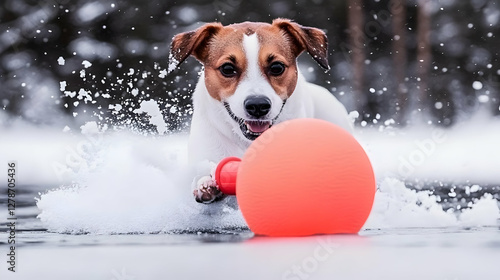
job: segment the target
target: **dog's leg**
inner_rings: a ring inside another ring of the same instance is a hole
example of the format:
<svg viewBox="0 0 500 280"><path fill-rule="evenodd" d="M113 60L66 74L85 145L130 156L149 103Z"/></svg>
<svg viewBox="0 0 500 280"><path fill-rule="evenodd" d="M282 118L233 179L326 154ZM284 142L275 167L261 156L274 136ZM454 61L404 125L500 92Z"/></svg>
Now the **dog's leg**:
<svg viewBox="0 0 500 280"><path fill-rule="evenodd" d="M204 203L206 204L221 200L226 196L219 189L214 179L210 176L204 176L198 180L196 184L196 188L193 192L196 201L200 203Z"/></svg>

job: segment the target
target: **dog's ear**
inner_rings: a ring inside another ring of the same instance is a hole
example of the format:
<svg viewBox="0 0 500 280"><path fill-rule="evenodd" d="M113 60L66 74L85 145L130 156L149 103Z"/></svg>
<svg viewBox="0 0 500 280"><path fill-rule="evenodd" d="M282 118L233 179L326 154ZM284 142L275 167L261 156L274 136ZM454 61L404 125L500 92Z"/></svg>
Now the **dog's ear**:
<svg viewBox="0 0 500 280"><path fill-rule="evenodd" d="M208 55L208 47L210 39L224 27L219 23L210 23L204 25L193 31L182 33L173 37L170 50L169 61L169 67L168 71L170 72L175 69L186 59L191 55L193 56L202 62L204 62Z"/></svg>
<svg viewBox="0 0 500 280"><path fill-rule="evenodd" d="M309 53L318 64L326 70L330 69L327 56L328 48L328 43L326 35L322 30L315 28L302 26L287 19L283 19L275 19L272 24L278 27L289 35L292 40L292 49L297 56L305 50Z"/></svg>

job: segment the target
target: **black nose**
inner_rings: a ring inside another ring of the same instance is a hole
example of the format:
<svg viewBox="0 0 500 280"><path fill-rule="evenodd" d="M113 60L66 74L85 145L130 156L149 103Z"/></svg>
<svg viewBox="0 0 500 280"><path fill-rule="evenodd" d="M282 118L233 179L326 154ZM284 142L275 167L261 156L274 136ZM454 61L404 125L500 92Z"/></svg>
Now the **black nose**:
<svg viewBox="0 0 500 280"><path fill-rule="evenodd" d="M266 115L270 111L271 107L271 100L268 98L264 96L250 96L244 101L244 105L246 112L250 115L254 117L259 118Z"/></svg>

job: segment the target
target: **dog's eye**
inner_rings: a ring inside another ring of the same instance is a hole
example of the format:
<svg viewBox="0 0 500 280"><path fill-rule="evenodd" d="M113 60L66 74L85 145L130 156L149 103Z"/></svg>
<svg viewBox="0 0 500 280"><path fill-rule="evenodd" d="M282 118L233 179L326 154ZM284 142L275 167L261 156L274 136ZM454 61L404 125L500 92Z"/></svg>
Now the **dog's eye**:
<svg viewBox="0 0 500 280"><path fill-rule="evenodd" d="M235 66L233 64L229 63L225 63L220 67L219 68L220 71L223 76L228 77L233 77L237 75L237 71Z"/></svg>
<svg viewBox="0 0 500 280"><path fill-rule="evenodd" d="M285 66L283 63L279 62L274 62L270 65L269 69L269 73L274 76L278 76L282 74L285 70Z"/></svg>

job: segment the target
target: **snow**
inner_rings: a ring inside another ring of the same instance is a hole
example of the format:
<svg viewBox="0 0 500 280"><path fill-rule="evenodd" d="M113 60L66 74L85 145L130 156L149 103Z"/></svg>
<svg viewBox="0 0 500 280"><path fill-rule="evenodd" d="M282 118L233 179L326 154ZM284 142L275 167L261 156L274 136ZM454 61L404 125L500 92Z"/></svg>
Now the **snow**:
<svg viewBox="0 0 500 280"><path fill-rule="evenodd" d="M32 72L26 69L21 71L24 72L18 75L25 79L29 75L28 82L23 82L19 84L24 88L22 92L18 92L23 101L18 104L20 112L18 116L38 123L55 124L60 124L64 120L60 117L62 111L59 105L59 99L54 97L59 95L59 84L55 81L51 79L47 79L40 71ZM43 119L39 118L43 115Z"/></svg>
<svg viewBox="0 0 500 280"><path fill-rule="evenodd" d="M441 205L437 203L438 198L427 191L417 191L408 189L403 182L392 178L387 178L379 184L379 189L376 194L375 202L369 219L363 229L387 229L402 228L455 227L478 226L493 226L497 225L500 218L500 210L496 200L489 194L487 194L473 205L470 209L465 209L458 217L451 211L444 211Z"/></svg>
<svg viewBox="0 0 500 280"><path fill-rule="evenodd" d="M142 101L139 109L134 110L134 113L138 114L142 113L146 113L150 118L149 123L156 126L157 130L160 134L160 135L164 134L167 130L168 126L163 118L163 116L158 106L158 103L154 100L149 100L145 101Z"/></svg>
<svg viewBox="0 0 500 280"><path fill-rule="evenodd" d="M65 66L65 59L63 57L59 57L57 61L59 65L63 66L64 64Z"/></svg>
<svg viewBox="0 0 500 280"><path fill-rule="evenodd" d="M80 100L84 100L85 103L89 102L93 100L92 97L91 92L84 90L86 89L81 88L78 93L77 98Z"/></svg>
<svg viewBox="0 0 500 280"><path fill-rule="evenodd" d="M180 62L176 59L172 52L169 55L169 62L167 72L167 74L170 73L175 70L178 66ZM161 73L160 71L160 77L162 78L166 76L166 75L163 70Z"/></svg>
<svg viewBox="0 0 500 280"><path fill-rule="evenodd" d="M76 53L81 57L87 60L92 61L95 59L100 59L104 61L114 59L118 52L117 48L114 45L96 40L91 38L85 37L81 37L69 43L69 50Z"/></svg>
<svg viewBox="0 0 500 280"><path fill-rule="evenodd" d="M498 206L498 201L493 198L491 194L486 194L482 199L475 203L473 207L469 209L465 209L462 213L460 217L460 221L461 225L473 227L478 226L497 226L500 218L500 212Z"/></svg>
<svg viewBox="0 0 500 280"><path fill-rule="evenodd" d="M500 11L492 1L490 6L489 4L484 10L483 8L483 12L485 16L484 18L486 23L492 26L497 25L500 20Z"/></svg>
<svg viewBox="0 0 500 280"><path fill-rule="evenodd" d="M75 97L77 93L74 91L64 91L65 96L72 98L73 98Z"/></svg>
<svg viewBox="0 0 500 280"><path fill-rule="evenodd" d="M101 133L100 132L98 125L96 122L87 122L85 125L81 126L81 131L82 135L97 134Z"/></svg>
<svg viewBox="0 0 500 280"><path fill-rule="evenodd" d="M168 73L169 72L165 69L164 69L160 71L158 77L162 78L162 79L166 77ZM174 68L175 70L175 65Z"/></svg>
<svg viewBox="0 0 500 280"><path fill-rule="evenodd" d="M127 53L135 55L142 55L146 53L148 49L148 43L142 40L134 39L130 39L125 42L124 47L127 52Z"/></svg>
<svg viewBox="0 0 500 280"><path fill-rule="evenodd" d="M83 68L88 68L92 66L92 63L87 60L84 60L82 63L82 65L85 67Z"/></svg>
<svg viewBox="0 0 500 280"><path fill-rule="evenodd" d="M62 187L42 192L38 201L41 219L46 227L55 232L79 233L83 232L102 233L157 232L184 229L199 229L233 227L244 227L245 223L240 214L229 206L208 206L195 203L190 192L196 169L203 168L209 170L208 166L188 166L187 161L187 135L180 134L158 137L145 137L126 132L101 131L95 121L82 126L80 136L51 130L31 129L8 130L0 142L0 153L1 158L16 158L22 165L24 184L40 184L44 182ZM474 193L480 190L482 185L500 184L500 176L497 169L500 164L500 152L496 147L500 141L499 120L480 115L450 129L440 129L430 126L417 126L400 130L388 127L383 130L372 128L357 128L356 135L366 150L373 164L379 188L372 213L364 229L429 228L479 227L495 225L500 217L497 200L488 194L470 204L470 208L462 210L444 210L439 202L440 198L427 191L409 190L406 184L413 181L470 183L465 192ZM158 119L161 115L155 100L143 101L136 113L147 113L151 118L150 122L164 128L165 123Z"/></svg>
<svg viewBox="0 0 500 280"><path fill-rule="evenodd" d="M227 206L216 214L200 215L204 207L193 201L190 189L193 173L186 163L185 136L172 136L161 140L167 145L160 145L160 141L120 133L97 141L88 141L80 146L86 146L85 151L95 150L95 154L78 154L80 170L76 175L78 184L58 188L41 194L37 204L41 212L39 218L49 230L62 233L91 233L98 234L143 232L150 233L165 231L208 228L245 227L241 213ZM82 131L97 133L96 123L83 126Z"/></svg>
<svg viewBox="0 0 500 280"><path fill-rule="evenodd" d="M67 82L65 81L61 81L60 84L60 91L63 92L65 91L67 84Z"/></svg>
<svg viewBox="0 0 500 280"><path fill-rule="evenodd" d="M479 81L474 81L472 87L476 90L481 90L483 88L483 84Z"/></svg>
<svg viewBox="0 0 500 280"><path fill-rule="evenodd" d="M116 112L118 112L122 110L123 108L123 106L119 104L114 104L116 105L111 104L107 107L110 109L112 109Z"/></svg>
<svg viewBox="0 0 500 280"><path fill-rule="evenodd" d="M356 130L357 137L371 158L378 180L387 177L392 177L406 180L437 181L452 183L459 183L472 182L478 184L500 184L500 174L497 170L500 165L500 149L496 148L500 140L500 120L492 118L486 115L478 114L470 120L456 125L450 129L445 129L427 125L418 125L410 129L402 130L385 128L381 133L377 127Z"/></svg>
<svg viewBox="0 0 500 280"><path fill-rule="evenodd" d="M477 98L480 103L485 103L489 102L490 99L488 95L479 95Z"/></svg>
<svg viewBox="0 0 500 280"><path fill-rule="evenodd" d="M186 24L191 24L197 21L199 17L198 11L192 7L187 5L183 7L179 9L179 10L177 13L177 17Z"/></svg>
<svg viewBox="0 0 500 280"><path fill-rule="evenodd" d="M81 21L82 22L89 22L95 19L104 14L108 11L110 10L110 8L104 4L98 1L94 1L96 2L90 2L85 4L80 8L78 9L76 13L77 19Z"/></svg>

